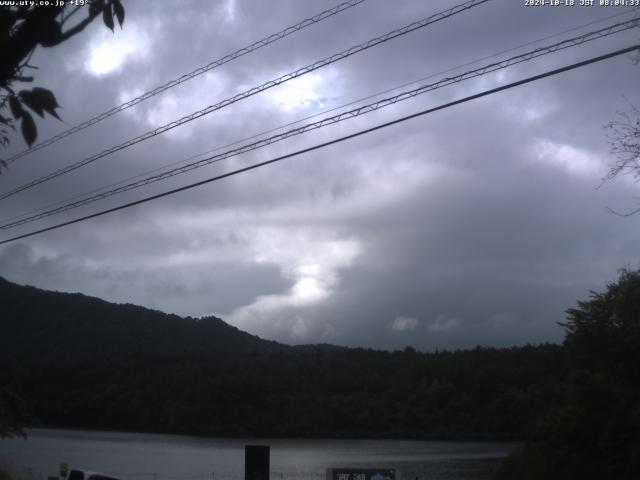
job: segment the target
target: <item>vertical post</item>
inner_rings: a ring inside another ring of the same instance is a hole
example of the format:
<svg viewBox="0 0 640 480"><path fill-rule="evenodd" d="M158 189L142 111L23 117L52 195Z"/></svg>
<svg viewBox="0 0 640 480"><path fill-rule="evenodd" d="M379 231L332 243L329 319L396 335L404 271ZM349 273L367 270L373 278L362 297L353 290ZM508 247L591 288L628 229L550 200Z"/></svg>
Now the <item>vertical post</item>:
<svg viewBox="0 0 640 480"><path fill-rule="evenodd" d="M270 480L270 446L248 445L245 448L245 480Z"/></svg>

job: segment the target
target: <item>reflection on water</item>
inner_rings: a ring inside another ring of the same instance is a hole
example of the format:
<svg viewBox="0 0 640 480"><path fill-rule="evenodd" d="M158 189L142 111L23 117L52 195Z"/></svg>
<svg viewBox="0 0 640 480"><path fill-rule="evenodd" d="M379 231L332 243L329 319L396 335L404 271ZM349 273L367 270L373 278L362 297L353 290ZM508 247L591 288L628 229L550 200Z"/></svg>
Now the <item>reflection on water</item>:
<svg viewBox="0 0 640 480"><path fill-rule="evenodd" d="M490 479L499 462L517 445L512 443L478 442L450 442L371 440L223 439L168 435L36 429L30 432L28 440L0 440L0 458L9 462L19 469L29 468L38 478L58 474L58 465L62 462L68 463L70 467L102 472L119 476L125 480L241 480L244 475L244 445L259 444L271 446L271 479L276 480L324 480L326 467L343 467L396 468L398 479L413 480L417 477L421 480L461 480Z"/></svg>

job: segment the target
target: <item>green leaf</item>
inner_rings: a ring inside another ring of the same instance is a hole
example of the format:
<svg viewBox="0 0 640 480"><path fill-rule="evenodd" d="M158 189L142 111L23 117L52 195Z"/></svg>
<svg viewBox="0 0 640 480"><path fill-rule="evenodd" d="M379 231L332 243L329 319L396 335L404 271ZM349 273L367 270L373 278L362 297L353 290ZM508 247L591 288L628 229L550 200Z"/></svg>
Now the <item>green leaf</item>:
<svg viewBox="0 0 640 480"><path fill-rule="evenodd" d="M28 112L24 111L23 113L21 126L22 134L29 147L31 147L35 141L37 137L37 129L34 121L32 117Z"/></svg>
<svg viewBox="0 0 640 480"><path fill-rule="evenodd" d="M103 10L103 19L104 23L108 28L112 30L112 33L114 30L114 23L113 16L111 10L107 5Z"/></svg>
<svg viewBox="0 0 640 480"><path fill-rule="evenodd" d="M13 95L9 97L9 104L11 112L15 119L17 119L21 118L24 113L26 113L22 107L22 106L16 96Z"/></svg>
<svg viewBox="0 0 640 480"><path fill-rule="evenodd" d="M124 22L125 16L125 11L123 6L120 0L114 0L113 3L113 11L116 16L116 17L121 28Z"/></svg>

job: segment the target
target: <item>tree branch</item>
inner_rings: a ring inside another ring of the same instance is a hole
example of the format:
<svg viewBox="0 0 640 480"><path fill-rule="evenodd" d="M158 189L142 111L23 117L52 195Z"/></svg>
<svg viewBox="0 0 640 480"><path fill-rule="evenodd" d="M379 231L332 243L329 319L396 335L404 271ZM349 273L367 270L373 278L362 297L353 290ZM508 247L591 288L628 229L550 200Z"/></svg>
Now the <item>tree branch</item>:
<svg viewBox="0 0 640 480"><path fill-rule="evenodd" d="M95 11L89 13L87 17L76 25L68 30L64 32L52 43L46 46L48 47L55 46L59 44L84 30L105 8L111 5L111 2L108 2L97 8Z"/></svg>
<svg viewBox="0 0 640 480"><path fill-rule="evenodd" d="M61 20L61 25L63 25L74 15L82 8L84 8L81 6L77 6L68 14L63 16L63 17Z"/></svg>

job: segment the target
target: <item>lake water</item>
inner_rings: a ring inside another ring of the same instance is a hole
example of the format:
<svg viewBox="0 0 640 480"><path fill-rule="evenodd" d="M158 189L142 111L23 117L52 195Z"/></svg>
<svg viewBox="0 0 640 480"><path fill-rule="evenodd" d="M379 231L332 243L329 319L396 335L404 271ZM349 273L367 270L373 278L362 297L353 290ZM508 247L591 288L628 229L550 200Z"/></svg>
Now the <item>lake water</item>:
<svg viewBox="0 0 640 480"><path fill-rule="evenodd" d="M244 446L248 444L271 445L271 480L324 480L326 468L334 467L395 468L397 480L471 480L490 479L499 463L517 444L490 442L454 442L371 440L224 439L169 435L36 429L29 432L28 440L14 439L0 439L0 461L9 465L17 477L37 479L57 475L60 462L68 463L69 467L106 473L127 480L242 480L244 476Z"/></svg>

